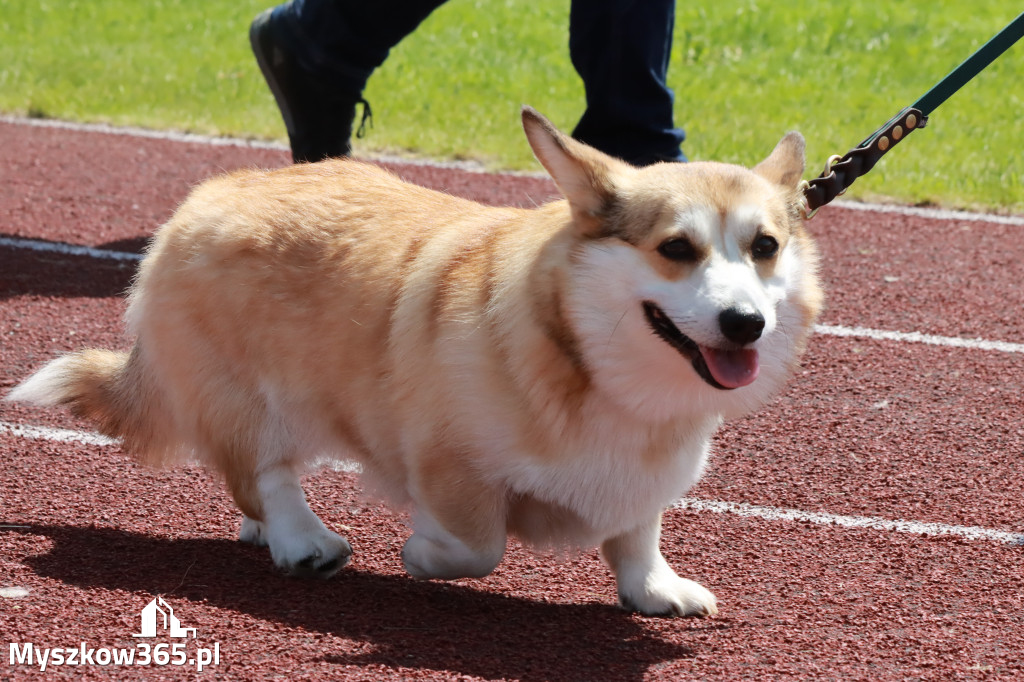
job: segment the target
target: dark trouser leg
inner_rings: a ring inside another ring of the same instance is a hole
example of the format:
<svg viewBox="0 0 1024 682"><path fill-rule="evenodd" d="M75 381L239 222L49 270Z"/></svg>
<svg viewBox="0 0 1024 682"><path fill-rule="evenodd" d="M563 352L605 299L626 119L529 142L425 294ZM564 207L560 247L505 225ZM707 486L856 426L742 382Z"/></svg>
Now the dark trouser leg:
<svg viewBox="0 0 1024 682"><path fill-rule="evenodd" d="M293 0L276 8L274 14L275 22L280 21L290 35L298 59L303 68L317 75L320 80L331 80L337 88L359 95L373 70L382 64L393 47L416 28L432 11L446 0Z"/></svg>
<svg viewBox="0 0 1024 682"><path fill-rule="evenodd" d="M675 10L675 0L574 0L571 5L569 46L572 62L584 83L586 91L586 110L573 133L574 137L607 153L639 165L645 165L659 161L686 161L679 146L685 137L685 132L673 125L673 94L666 84Z"/></svg>

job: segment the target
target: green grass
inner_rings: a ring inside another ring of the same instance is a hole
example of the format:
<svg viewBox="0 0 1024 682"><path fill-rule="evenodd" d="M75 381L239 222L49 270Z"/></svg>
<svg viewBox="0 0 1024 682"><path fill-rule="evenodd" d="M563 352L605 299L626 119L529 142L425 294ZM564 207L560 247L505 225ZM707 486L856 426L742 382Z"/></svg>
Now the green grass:
<svg viewBox="0 0 1024 682"><path fill-rule="evenodd" d="M854 3L795 0L786 3L724 0L713 3L679 3L670 81L677 95L676 119L689 135L684 149L692 159L712 159L751 164L763 157L786 130L799 129L808 137L809 178L830 154L844 152L918 97L1021 11L1017 0L989 0L984 3L923 3L916 0L870 0ZM242 0L88 0L0 0L0 109L9 113L284 140L284 127L247 46L248 23L267 3ZM537 169L518 125L518 106L529 102L566 130L572 128L582 111L583 91L567 55L568 0L451 0L402 43L370 81L366 95L373 105L375 127L357 145L357 153L396 152L439 158L474 158L496 168ZM851 196L1024 213L1024 66L1024 46L1021 42L933 114L929 127L904 141L850 191Z"/></svg>

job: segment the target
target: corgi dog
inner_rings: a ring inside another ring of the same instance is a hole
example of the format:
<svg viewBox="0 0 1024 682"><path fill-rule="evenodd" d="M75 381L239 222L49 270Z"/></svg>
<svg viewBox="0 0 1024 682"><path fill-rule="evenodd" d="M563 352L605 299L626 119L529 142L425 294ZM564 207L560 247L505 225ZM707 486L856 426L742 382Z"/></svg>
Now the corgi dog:
<svg viewBox="0 0 1024 682"><path fill-rule="evenodd" d="M536 547L582 549L597 546L616 578L620 605L647 615L705 616L717 613L716 598L699 583L677 576L659 550L662 511L699 480L713 433L724 420L753 411L779 389L796 368L822 302L815 248L800 215L804 144L798 132L786 135L764 161L752 169L712 162L664 163L638 169L573 140L528 106L521 113L527 140L565 198L533 209L486 206L403 182L379 167L346 159L229 174L199 186L154 237L129 296L126 321L135 339L131 352L88 350L56 358L12 391L9 400L69 407L149 464L197 457L221 473L242 514L240 540L268 546L274 563L291 575L328 577L349 561L349 541L327 528L307 505L299 475L324 455L357 460L371 490L410 510L413 530L400 554L406 571L421 580L487 576L501 560L510 534Z"/></svg>

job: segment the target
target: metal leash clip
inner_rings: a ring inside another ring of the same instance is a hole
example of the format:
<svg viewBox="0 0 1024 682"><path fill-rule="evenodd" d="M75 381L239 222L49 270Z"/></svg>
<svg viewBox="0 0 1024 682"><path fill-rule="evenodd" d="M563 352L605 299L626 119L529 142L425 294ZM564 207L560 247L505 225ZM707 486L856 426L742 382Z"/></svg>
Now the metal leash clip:
<svg viewBox="0 0 1024 682"><path fill-rule="evenodd" d="M913 130L924 126L927 119L919 110L909 107L901 112L844 156L834 155L830 156L821 175L808 182L801 183L800 188L803 193L804 201L803 213L806 220L812 218L819 208L845 193L857 178L869 172L884 154Z"/></svg>
<svg viewBox="0 0 1024 682"><path fill-rule="evenodd" d="M801 180L798 187L802 194L802 199L801 212L804 220L811 220L821 207L820 205L812 209L808 197L808 193L811 188L811 183L806 180ZM824 181L831 180L835 174L833 166L839 162L842 158L839 154L834 154L829 157L819 178ZM841 195L846 192L846 187L836 195Z"/></svg>

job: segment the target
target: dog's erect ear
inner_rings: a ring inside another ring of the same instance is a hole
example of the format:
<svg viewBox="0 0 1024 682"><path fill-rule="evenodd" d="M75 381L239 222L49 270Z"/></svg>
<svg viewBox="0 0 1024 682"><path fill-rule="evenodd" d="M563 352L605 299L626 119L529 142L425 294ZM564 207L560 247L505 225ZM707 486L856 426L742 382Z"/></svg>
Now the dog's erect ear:
<svg viewBox="0 0 1024 682"><path fill-rule="evenodd" d="M594 232L599 229L602 218L615 199L617 177L632 169L627 164L575 140L557 129L552 123L531 107L525 105L522 110L522 119L527 138L536 157L549 173L559 189L569 202L576 225L585 232Z"/></svg>
<svg viewBox="0 0 1024 682"><path fill-rule="evenodd" d="M786 187L795 189L802 178L805 167L805 142L803 136L797 132L790 132L778 143L769 157L753 168L754 172L772 182Z"/></svg>

